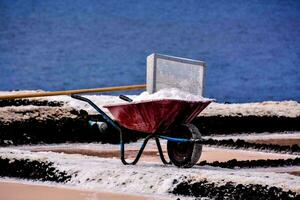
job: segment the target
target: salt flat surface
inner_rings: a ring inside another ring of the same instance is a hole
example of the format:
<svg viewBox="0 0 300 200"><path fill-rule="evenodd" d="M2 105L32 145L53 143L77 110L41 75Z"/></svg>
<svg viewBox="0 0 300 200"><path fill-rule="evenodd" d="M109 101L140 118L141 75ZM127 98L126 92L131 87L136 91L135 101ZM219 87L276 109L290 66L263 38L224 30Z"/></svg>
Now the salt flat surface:
<svg viewBox="0 0 300 200"><path fill-rule="evenodd" d="M32 152L24 150L19 150L11 148L0 148L0 154L1 158L31 159L43 161L49 161L54 162L54 166L60 170L65 171L73 175L71 179L67 184L76 186L85 189L99 189L116 190L122 192L141 193L141 191L146 194L166 194L174 187L173 180L186 180L199 181L204 179L220 184L230 181L234 183L249 184L258 184L281 187L286 190L291 190L300 193L300 177L284 174L279 174L271 172L264 172L240 171L207 166L197 167L189 169L182 169L172 166L166 166L153 162L141 162L134 166L124 166L119 159L94 157L78 155L68 155L63 153L43 152Z"/></svg>
<svg viewBox="0 0 300 200"><path fill-rule="evenodd" d="M289 154L285 154L272 152L257 151L241 149L233 149L222 147L211 147L204 144L202 155L200 160L214 160L214 158L209 158L205 159L206 155L204 154L219 154L223 152L224 160L228 154L239 155L244 155L246 160L249 159L265 158L274 159L280 159L297 158L298 155ZM72 143L68 144L62 143L64 144L54 144L32 145L21 145L12 147L10 148L22 150L45 151L58 150L64 149L67 150L81 149L79 150L105 151L119 151L120 147L119 145L110 144L94 143ZM124 145L126 150L137 150L141 147L143 140L136 142ZM157 149L156 144L154 140L149 140L144 152L151 151L156 151ZM166 140L160 140L163 150L166 149ZM237 159L240 160L242 159Z"/></svg>
<svg viewBox="0 0 300 200"><path fill-rule="evenodd" d="M295 117L299 117L300 115L300 104L296 101L266 101L262 102L250 103L228 104L216 103L212 103L199 115L204 116L213 116L217 115L222 116L276 116Z"/></svg>
<svg viewBox="0 0 300 200"><path fill-rule="evenodd" d="M103 150L119 150L121 145L117 144L104 144L99 142L99 143L93 142L95 143L72 143L52 144L48 144L28 145L20 145L12 147L12 148L17 149L30 150L38 148L42 149L43 148L49 148L53 149L58 148L64 148L68 149L68 148L72 149L77 148L84 149ZM127 150L128 149L139 149L143 142L143 139L140 140L129 144L125 144ZM154 140L150 140L148 141L146 149L152 148L150 149L156 148L156 144ZM166 141L162 140L161 141L161 145L164 146L166 145Z"/></svg>
<svg viewBox="0 0 300 200"><path fill-rule="evenodd" d="M289 167L265 167L249 168L244 168L238 169L236 170L251 172L249 171L258 172L272 172L281 173L296 172L300 172L300 166L293 166Z"/></svg>
<svg viewBox="0 0 300 200"><path fill-rule="evenodd" d="M14 121L22 121L34 118L34 119L39 120L43 120L51 117L56 119L57 120L61 118L67 117L68 118L76 118L77 116L71 113L72 109L73 108L67 107L63 108L59 107L39 106L27 105L29 106L16 106L0 107L0 113L1 113L0 117L0 121L3 123Z"/></svg>
<svg viewBox="0 0 300 200"><path fill-rule="evenodd" d="M271 133L265 132L267 133L262 133L256 134L258 133L243 134L217 135L207 136L203 136L203 138L208 139L210 138L218 140L222 140L231 139L235 140L239 139L248 140L259 140L278 139L295 139L300 138L300 132L296 131L294 132L287 132Z"/></svg>
<svg viewBox="0 0 300 200"><path fill-rule="evenodd" d="M187 179L194 181L206 180L220 184L230 181L235 183L248 184L260 184L281 187L287 190L292 190L300 193L300 177L290 175L284 173L280 174L273 171L280 172L286 168L271 168L272 172L268 168L235 170L206 166L201 167L197 166L191 169L182 169L172 166L165 166L156 162L149 162L141 161L135 166L125 166L120 162L119 158L104 158L80 155L49 152L34 152L30 151L39 146L39 148L73 148L77 145L78 148L103 150L108 149L118 150L120 146L106 144L92 143L87 144L72 144L50 145L22 146L10 148L0 148L0 157L4 158L31 159L54 162L55 167L71 174L77 174L77 176L73 175L72 178L66 185L73 186L83 189L117 191L122 192L164 195L168 195L168 191L172 190L174 180L182 181ZM300 117L300 104L295 101L289 101L275 102L267 101L269 102L234 104L210 103L212 104L199 115L205 116L213 116L217 115L226 116L247 116L251 115L262 116L275 116ZM213 136L214 139L243 139L248 140L284 138L299 138L300 132L289 132L285 133L267 133L256 135L252 134L219 136ZM84 109L91 113L96 113L93 108L84 102L73 99L68 96L56 96L54 97L34 98L37 99L60 101L65 102L64 108ZM116 96L102 95L83 95L92 100L106 112L109 112L102 107L107 104L118 103L125 103ZM18 110L24 112L34 109L35 110L43 109L42 106L12 106L0 108L3 113ZM141 145L140 141L129 146L128 149L135 149ZM286 170L293 171L299 169L296 167L292 167ZM296 157L293 155L284 155L285 158ZM258 153L265 154L265 152L260 152L254 151L253 156ZM227 151L242 151L240 150L231 150L224 148ZM150 148L154 148L154 145L150 143ZM212 152L214 147L208 147ZM133 99L137 96L128 96Z"/></svg>

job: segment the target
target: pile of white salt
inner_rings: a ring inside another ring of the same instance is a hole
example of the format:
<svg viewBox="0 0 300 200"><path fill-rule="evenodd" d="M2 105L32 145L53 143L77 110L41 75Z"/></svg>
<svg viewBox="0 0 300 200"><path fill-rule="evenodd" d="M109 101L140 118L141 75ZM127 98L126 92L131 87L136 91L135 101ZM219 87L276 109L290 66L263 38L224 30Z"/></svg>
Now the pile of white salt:
<svg viewBox="0 0 300 200"><path fill-rule="evenodd" d="M150 94L146 91L137 96L132 100L135 102L146 101L150 100L154 100L171 99L189 101L202 101L200 102L212 101L212 99L205 98L201 96L198 96L182 90L175 88L165 88L167 89L162 89L157 92Z"/></svg>

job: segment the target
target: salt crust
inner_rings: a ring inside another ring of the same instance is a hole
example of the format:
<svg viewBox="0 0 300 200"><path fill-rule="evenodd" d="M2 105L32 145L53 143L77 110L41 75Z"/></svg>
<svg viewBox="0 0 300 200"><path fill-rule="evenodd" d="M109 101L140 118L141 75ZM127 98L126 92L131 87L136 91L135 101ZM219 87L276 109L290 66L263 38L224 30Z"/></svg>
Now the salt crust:
<svg viewBox="0 0 300 200"><path fill-rule="evenodd" d="M259 140L282 139L299 139L300 137L300 132L298 131L292 131L288 132L271 133L267 132L263 133L256 134L258 133L248 133L240 134L242 133L234 134L220 135L216 135L204 136L203 138L207 139L211 138L217 140L224 140L233 139L235 142L237 139L248 140L248 141L255 140Z"/></svg>
<svg viewBox="0 0 300 200"><path fill-rule="evenodd" d="M300 177L293 176L288 174L279 174L271 172L251 172L240 170L235 170L206 166L199 166L189 169L180 169L173 166L165 166L161 164L141 161L138 165L132 166L123 166L119 159L112 159L95 157L78 155L69 155L61 153L45 152L32 152L24 150L18 150L10 148L0 148L0 157L14 159L28 159L53 162L55 167L61 171L65 171L73 175L71 179L67 184L76 186L85 189L99 189L116 190L122 192L142 193L149 194L166 194L174 187L173 182L175 179L180 182L187 179L195 182L200 181L205 179L220 185L230 181L239 184L258 184L272 186L281 187L285 190L291 190L300 193Z"/></svg>

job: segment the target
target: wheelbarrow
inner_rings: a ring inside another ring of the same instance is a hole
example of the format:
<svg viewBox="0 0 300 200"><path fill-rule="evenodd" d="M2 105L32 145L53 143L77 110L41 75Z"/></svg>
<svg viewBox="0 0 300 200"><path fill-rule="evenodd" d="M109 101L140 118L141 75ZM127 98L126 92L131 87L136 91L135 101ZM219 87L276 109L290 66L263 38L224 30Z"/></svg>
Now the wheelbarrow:
<svg viewBox="0 0 300 200"><path fill-rule="evenodd" d="M102 116L104 120L118 131L120 135L120 159L124 165L135 165L139 160L150 138L155 139L161 161L165 164L173 164L178 167L190 168L197 163L200 158L202 152L201 135L199 131L195 125L191 124L192 120L213 101L187 101L171 99L153 100L147 100L139 102L132 102L132 100L126 96L120 94L120 98L126 101L126 102L118 104L103 106L108 109L115 119L115 121L90 100L84 97L77 95L70 95L74 98L88 103ZM121 126L131 130L137 131L146 134L145 138L134 160L130 162L125 160L125 146ZM167 151L170 161L167 161L164 156L159 139L163 139L167 140Z"/></svg>

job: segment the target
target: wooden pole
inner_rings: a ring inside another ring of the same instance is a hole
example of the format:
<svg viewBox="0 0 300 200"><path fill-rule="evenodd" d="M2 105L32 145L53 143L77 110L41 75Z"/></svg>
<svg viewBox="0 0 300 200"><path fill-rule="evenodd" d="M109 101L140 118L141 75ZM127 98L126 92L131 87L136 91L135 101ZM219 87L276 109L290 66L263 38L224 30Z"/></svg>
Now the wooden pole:
<svg viewBox="0 0 300 200"><path fill-rule="evenodd" d="M5 95L0 95L0 100L9 99L29 98L36 97L56 96L61 95L66 95L77 94L88 93L107 92L119 91L126 90L130 90L145 89L146 87L145 83L140 85L136 85L120 86L109 87L99 88L84 89L72 90L59 91L43 92L22 93L11 94Z"/></svg>

